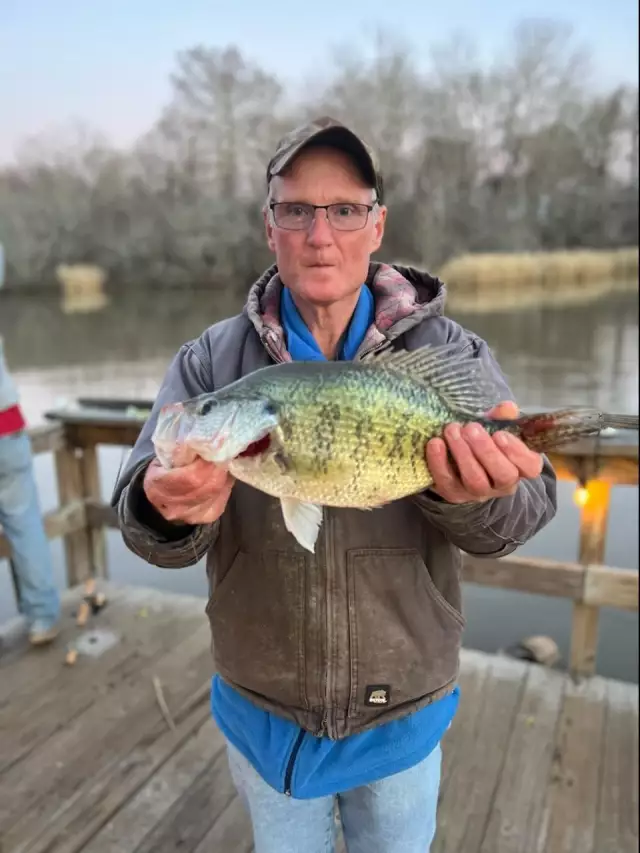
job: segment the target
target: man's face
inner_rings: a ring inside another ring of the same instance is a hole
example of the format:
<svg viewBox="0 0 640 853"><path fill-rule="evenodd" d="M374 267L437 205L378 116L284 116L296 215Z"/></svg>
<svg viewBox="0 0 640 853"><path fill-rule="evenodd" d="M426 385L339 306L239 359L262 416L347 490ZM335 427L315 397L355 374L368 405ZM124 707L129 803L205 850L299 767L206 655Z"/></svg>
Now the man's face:
<svg viewBox="0 0 640 853"><path fill-rule="evenodd" d="M323 305L338 302L354 294L366 279L371 255L381 245L387 208L380 207L369 213L365 227L354 231L339 230L329 224L326 211L318 210L309 228L301 231L287 230L274 224L270 211L265 212L265 221L269 247L275 254L280 276L292 292L308 302ZM312 148L300 153L286 174L272 179L272 201L319 204L346 203L372 204L372 191L366 185L353 162L346 154L332 148Z"/></svg>

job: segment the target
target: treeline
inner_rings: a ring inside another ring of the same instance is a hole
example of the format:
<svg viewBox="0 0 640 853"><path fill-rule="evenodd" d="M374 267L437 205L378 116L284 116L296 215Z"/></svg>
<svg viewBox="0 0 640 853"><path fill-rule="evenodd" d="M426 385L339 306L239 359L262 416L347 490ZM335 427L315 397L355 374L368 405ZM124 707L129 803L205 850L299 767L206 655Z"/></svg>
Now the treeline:
<svg viewBox="0 0 640 853"><path fill-rule="evenodd" d="M381 34L365 49L337 48L327 62L330 72L320 86L315 76L301 98L234 48L218 49L198 46L177 55L171 98L155 126L128 151L115 150L93 133L77 133L57 146L43 138L24 145L15 164L0 171L0 240L5 246L7 284L53 283L59 263L92 263L106 269L109 280L127 284L184 283L242 290L271 260L264 245L261 216L266 161L281 133L313 114L330 113L360 129L380 151L390 208L384 257L436 268L459 253L638 245L638 90L625 84L604 90L593 82L590 53L575 44L570 28L550 21L525 21L515 28L509 46L489 63L480 61L472 45L459 36L430 50L431 62L426 70L413 51Z"/></svg>

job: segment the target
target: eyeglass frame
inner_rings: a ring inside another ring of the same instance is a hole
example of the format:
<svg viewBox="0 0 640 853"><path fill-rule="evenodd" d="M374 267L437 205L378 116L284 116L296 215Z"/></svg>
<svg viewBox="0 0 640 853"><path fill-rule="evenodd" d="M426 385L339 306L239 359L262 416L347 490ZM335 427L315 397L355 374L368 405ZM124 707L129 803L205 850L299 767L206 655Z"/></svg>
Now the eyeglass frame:
<svg viewBox="0 0 640 853"><path fill-rule="evenodd" d="M328 213L328 209L342 205L351 205L366 208L367 214L364 223L357 228L345 229L336 228L336 230L350 232L352 233L365 228L369 220L369 215L379 203L378 198L374 202L369 204L361 202L338 202L322 205L316 205L311 203L291 201L271 201L268 206L272 213L276 227L291 231L304 231L311 227L315 218L316 210L323 209L327 211L327 220L328 224L334 227L329 219ZM297 204L304 207L313 209L313 215L307 228L287 228L278 224L275 220L275 215L274 208L278 205L283 204Z"/></svg>

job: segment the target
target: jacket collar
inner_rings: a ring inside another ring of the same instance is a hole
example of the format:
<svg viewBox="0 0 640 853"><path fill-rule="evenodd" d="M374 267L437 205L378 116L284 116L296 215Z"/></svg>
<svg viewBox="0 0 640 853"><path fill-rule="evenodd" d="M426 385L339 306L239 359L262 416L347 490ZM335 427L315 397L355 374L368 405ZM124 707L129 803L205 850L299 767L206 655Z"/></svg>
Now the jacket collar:
<svg viewBox="0 0 640 853"><path fill-rule="evenodd" d="M374 262L370 264L367 282L373 292L375 303L375 320L365 336L356 356L358 358L375 349L382 349L390 342L427 318L442 315L446 298L446 286L438 279L416 268ZM290 361L291 357L286 348L284 334L279 315L280 296L282 285L277 266L273 265L253 284L248 295L245 311L263 343L276 361Z"/></svg>

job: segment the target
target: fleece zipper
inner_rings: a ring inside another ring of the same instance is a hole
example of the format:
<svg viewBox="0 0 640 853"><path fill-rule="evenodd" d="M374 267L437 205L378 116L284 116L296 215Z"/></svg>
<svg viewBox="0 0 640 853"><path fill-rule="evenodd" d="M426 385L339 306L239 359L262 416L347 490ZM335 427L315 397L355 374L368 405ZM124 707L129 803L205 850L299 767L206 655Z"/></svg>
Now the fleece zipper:
<svg viewBox="0 0 640 853"><path fill-rule="evenodd" d="M291 789L292 777L296 759L300 750L305 733L305 730L301 728L298 734L295 742L286 768L284 786L284 794L291 797Z"/></svg>

